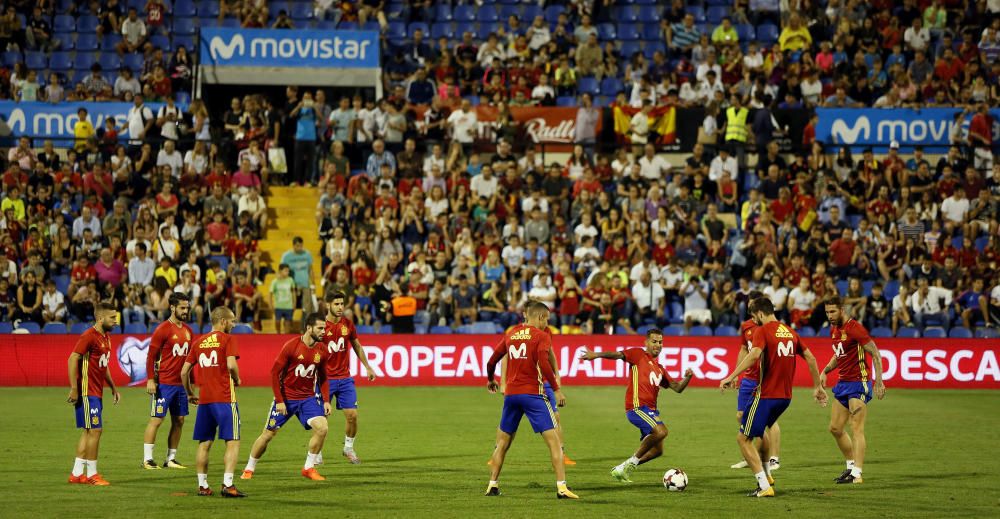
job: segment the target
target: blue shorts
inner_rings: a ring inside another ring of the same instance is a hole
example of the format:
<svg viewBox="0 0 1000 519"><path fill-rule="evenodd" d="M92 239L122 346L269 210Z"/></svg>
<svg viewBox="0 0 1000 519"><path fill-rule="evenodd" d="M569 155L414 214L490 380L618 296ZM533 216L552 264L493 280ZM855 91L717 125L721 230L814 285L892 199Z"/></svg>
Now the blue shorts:
<svg viewBox="0 0 1000 519"><path fill-rule="evenodd" d="M269 430L275 430L279 429L293 416L297 416L300 422L307 431L311 429L309 422L312 418L325 416L322 403L318 398L310 398L303 400L290 400L285 402L287 414L283 415L276 412L276 402L272 402L267 423L265 427Z"/></svg>
<svg viewBox="0 0 1000 519"><path fill-rule="evenodd" d="M547 381L543 385L544 392L550 406L550 407L554 413L559 413L557 401L555 397L555 394L551 386Z"/></svg>
<svg viewBox="0 0 1000 519"><path fill-rule="evenodd" d="M791 399L758 398L754 398L749 406L744 412L741 423L740 432L749 438L762 437L766 428L772 426L786 409L790 405Z"/></svg>
<svg viewBox="0 0 1000 519"><path fill-rule="evenodd" d="M626 416L630 422L640 430L640 441L651 433L654 428L658 425L663 425L659 415L659 411L650 409L648 406L642 406L626 412Z"/></svg>
<svg viewBox="0 0 1000 519"><path fill-rule="evenodd" d="M80 397L75 405L76 427L86 429L102 429L103 425L102 414L103 409L102 398L91 396Z"/></svg>
<svg viewBox="0 0 1000 519"><path fill-rule="evenodd" d="M519 394L505 397L499 428L504 432L511 435L516 433L522 417L526 415L535 433L541 433L556 427L556 419L551 407L543 395Z"/></svg>
<svg viewBox="0 0 1000 519"><path fill-rule="evenodd" d="M841 381L836 384L833 389L833 394L837 401L846 408L849 408L849 401L852 399L858 399L867 404L872 398L872 384L869 382L847 382Z"/></svg>
<svg viewBox="0 0 1000 519"><path fill-rule="evenodd" d="M738 394L737 411L744 412L749 406L753 399L759 383L758 381L746 378L742 378Z"/></svg>
<svg viewBox="0 0 1000 519"><path fill-rule="evenodd" d="M356 409L358 406L358 398L353 378L329 379L329 402L336 402L336 410L351 409Z"/></svg>
<svg viewBox="0 0 1000 519"><path fill-rule="evenodd" d="M283 320L292 321L294 312L294 309L274 309L274 318L276 322Z"/></svg>
<svg viewBox="0 0 1000 519"><path fill-rule="evenodd" d="M164 418L169 410L172 417L187 416L189 413L188 400L186 392L182 386L160 384L157 387L157 393L150 397L151 402L150 407L150 417Z"/></svg>
<svg viewBox="0 0 1000 519"><path fill-rule="evenodd" d="M238 404L234 403L211 403L198 405L194 430L193 439L197 441L212 441L216 439L216 432L219 440L240 440L240 422Z"/></svg>

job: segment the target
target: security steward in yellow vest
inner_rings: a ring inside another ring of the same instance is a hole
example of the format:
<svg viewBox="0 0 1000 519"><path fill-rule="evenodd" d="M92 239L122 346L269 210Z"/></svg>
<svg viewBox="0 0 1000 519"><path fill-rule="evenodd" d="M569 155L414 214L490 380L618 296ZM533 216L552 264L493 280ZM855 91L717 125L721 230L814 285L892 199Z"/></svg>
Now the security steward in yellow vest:
<svg viewBox="0 0 1000 519"><path fill-rule="evenodd" d="M738 165L741 175L746 169L746 148L749 138L749 129L748 122L749 110L743 106L741 98L737 95L733 95L731 99L731 105L725 112L724 134L725 144L733 155L737 158Z"/></svg>

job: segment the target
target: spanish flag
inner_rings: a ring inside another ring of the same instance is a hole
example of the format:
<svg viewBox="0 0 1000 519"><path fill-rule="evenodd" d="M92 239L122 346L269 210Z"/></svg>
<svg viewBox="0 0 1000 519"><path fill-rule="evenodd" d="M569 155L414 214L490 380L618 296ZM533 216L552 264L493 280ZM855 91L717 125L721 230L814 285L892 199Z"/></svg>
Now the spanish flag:
<svg viewBox="0 0 1000 519"><path fill-rule="evenodd" d="M656 107L650 113L650 131L655 132L659 137L658 144L665 145L674 143L676 139L676 109L673 105ZM614 131L623 142L629 142L629 131L632 117L641 110L627 105L623 106L613 105Z"/></svg>

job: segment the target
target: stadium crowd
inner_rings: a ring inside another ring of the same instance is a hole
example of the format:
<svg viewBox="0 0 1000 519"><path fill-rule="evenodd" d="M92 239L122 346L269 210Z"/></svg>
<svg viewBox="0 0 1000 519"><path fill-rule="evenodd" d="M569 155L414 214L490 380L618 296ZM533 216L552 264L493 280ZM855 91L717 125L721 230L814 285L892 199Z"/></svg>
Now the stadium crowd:
<svg viewBox="0 0 1000 519"><path fill-rule="evenodd" d="M225 114L212 114L198 99L172 116L144 108L143 90L166 82L144 79L125 124L143 138L119 144L113 128L81 136L65 159L47 142L39 151L23 138L5 154L0 283L3 317L39 322L86 319L97 298L113 297L126 311L127 323L162 320L168 290L201 293L199 316L222 302L238 302L241 319L254 320L264 305L255 285L263 275L254 242L266 226L267 152L277 144L294 155L288 180L305 184L316 180L322 195L318 210L324 292L345 291L358 324L390 323L396 331L454 328L478 322L514 323L528 297L547 303L566 332L633 331L649 325L673 325L669 333L734 333L750 290L760 288L804 335L824 327L823 297L839 291L869 328L904 334L941 333L963 336L1000 324L999 164L994 164L992 107L998 97L998 7L992 2L795 2L741 1L659 5L605 1L516 6L521 16L500 17L506 6L352 2L270 2L220 2L212 15L247 27L374 26L382 32L386 97L341 96L327 104L325 92L288 88L284 100L255 95L234 99ZM814 139L814 119L789 154L779 148L791 138L770 114L774 108L931 106L956 106L956 116L972 117L967 131L957 132L947 153L931 160L918 148L904 157L894 142L885 155L828 149ZM692 152L674 166L657 152L646 109L630 118L630 146L595 141L596 108L614 103L640 108L667 105L704 107L706 118ZM579 104L575 146L567 159L545 162L546 151L532 147L507 106ZM114 51L163 62L162 47L125 37ZM494 132L483 132L475 104L492 104L501 112ZM32 68L11 73L8 92L23 95ZM181 1L160 13L176 27ZM117 8L122 30L133 17ZM53 7L41 2L43 19ZM8 50L22 44L11 35Z"/></svg>

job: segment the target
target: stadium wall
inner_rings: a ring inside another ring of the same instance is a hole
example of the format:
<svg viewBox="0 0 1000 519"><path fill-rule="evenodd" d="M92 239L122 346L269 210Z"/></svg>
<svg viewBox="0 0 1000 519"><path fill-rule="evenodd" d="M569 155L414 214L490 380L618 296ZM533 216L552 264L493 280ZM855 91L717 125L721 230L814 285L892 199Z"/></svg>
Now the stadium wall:
<svg viewBox="0 0 1000 519"><path fill-rule="evenodd" d="M379 379L374 383L387 386L484 386L484 369L498 336L492 335L373 335L362 338L368 358ZM1000 340L982 339L877 339L883 355L886 385L896 388L1000 389ZM0 335L0 386L65 386L67 382L67 359L77 339L68 335ZM626 377L625 363L605 360L592 362L578 360L581 349L588 348L606 351L642 345L643 337L634 335L555 335L552 340L565 385L620 385ZM671 377L679 377L689 367L697 376L691 386L716 387L735 365L738 337L666 337L660 359ZM268 335L239 335L240 369L244 386L265 386L270 384L269 372L274 358L288 336ZM146 353L149 343L149 336L115 335L112 340L115 354L109 367L116 382L122 386L142 384L146 379ZM826 340L810 338L804 341L813 351L822 367L833 354ZM810 386L810 378L804 362L798 361L795 385ZM358 375L359 363L352 353L351 372ZM365 377L357 377L358 384L369 384ZM831 374L827 385L835 383L836 375Z"/></svg>

